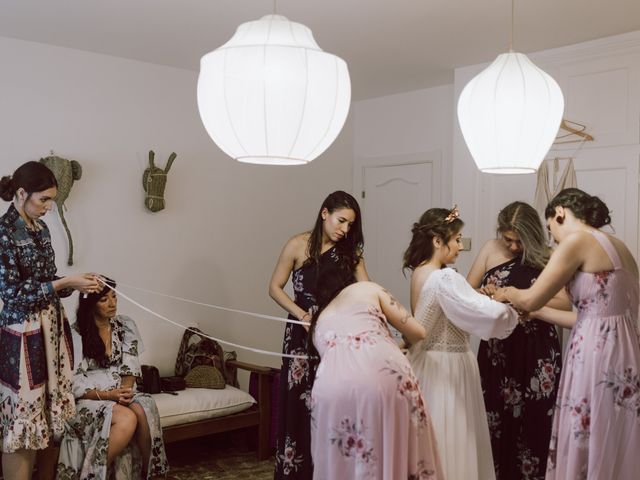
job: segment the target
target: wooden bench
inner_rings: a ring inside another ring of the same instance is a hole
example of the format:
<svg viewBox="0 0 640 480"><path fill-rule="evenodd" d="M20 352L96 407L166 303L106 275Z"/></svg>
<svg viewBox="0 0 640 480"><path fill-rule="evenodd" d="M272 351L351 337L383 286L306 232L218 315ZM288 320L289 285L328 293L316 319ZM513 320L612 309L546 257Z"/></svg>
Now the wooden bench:
<svg viewBox="0 0 640 480"><path fill-rule="evenodd" d="M252 427L257 427L257 459L262 460L267 459L271 453L269 445L269 432L271 421L271 384L275 369L230 359L226 364L254 373L258 376L258 385L257 404L241 412L215 418L170 426L163 428L163 437L166 444L187 439L223 432Z"/></svg>

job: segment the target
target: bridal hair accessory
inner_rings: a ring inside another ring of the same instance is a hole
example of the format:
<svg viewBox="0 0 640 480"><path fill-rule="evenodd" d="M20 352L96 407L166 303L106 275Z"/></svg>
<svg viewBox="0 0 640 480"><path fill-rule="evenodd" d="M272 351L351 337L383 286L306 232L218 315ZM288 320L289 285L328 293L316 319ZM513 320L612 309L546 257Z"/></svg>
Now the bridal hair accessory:
<svg viewBox="0 0 640 480"><path fill-rule="evenodd" d="M444 223L448 224L452 222L456 219L459 218L459 210L456 203L454 205L447 216L444 221Z"/></svg>

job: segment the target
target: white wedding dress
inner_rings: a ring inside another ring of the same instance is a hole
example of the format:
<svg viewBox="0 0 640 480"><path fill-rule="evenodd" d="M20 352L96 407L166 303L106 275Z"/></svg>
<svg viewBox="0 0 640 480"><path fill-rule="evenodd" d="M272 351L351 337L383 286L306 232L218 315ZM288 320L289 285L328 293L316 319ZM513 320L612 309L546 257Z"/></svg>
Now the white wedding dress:
<svg viewBox="0 0 640 480"><path fill-rule="evenodd" d="M517 325L518 315L514 309L476 292L461 275L449 268L434 271L427 279L421 289L414 316L426 328L427 338L410 348L408 356L431 414L445 477L452 480L495 480L490 438L477 361L469 342L471 332L483 339L507 337Z"/></svg>

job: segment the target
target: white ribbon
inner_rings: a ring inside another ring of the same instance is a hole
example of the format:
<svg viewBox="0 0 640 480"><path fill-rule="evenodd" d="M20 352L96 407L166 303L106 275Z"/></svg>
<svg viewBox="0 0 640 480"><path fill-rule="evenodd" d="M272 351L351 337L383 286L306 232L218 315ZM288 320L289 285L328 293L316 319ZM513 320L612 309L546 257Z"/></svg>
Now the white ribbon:
<svg viewBox="0 0 640 480"><path fill-rule="evenodd" d="M298 355L273 352L254 348L230 342L202 333L197 334L207 338L226 345L245 350L266 355L298 359L308 359L308 355ZM153 311L114 288L98 277L98 281L113 291L118 295L132 303L147 312L167 322L184 330L190 328L171 320ZM218 307L226 310L244 313L240 311ZM257 316L260 314L251 314ZM199 302L191 302L195 304ZM278 317L270 317L274 319Z"/></svg>
<svg viewBox="0 0 640 480"><path fill-rule="evenodd" d="M136 290L155 295L177 300L197 305L220 310L232 312L255 317L287 323L298 324L305 326L310 326L309 322L302 321L256 313L252 312L239 310L217 305L209 304L180 297L153 291L119 282L118 283L119 285Z"/></svg>

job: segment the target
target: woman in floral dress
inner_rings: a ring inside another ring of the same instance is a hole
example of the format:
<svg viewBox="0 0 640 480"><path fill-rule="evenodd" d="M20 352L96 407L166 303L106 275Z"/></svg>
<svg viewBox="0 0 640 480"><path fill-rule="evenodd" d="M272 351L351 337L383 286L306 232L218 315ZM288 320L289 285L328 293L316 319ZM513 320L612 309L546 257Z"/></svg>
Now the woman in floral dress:
<svg viewBox="0 0 640 480"><path fill-rule="evenodd" d="M0 179L0 198L13 202L0 220L0 297L4 305L0 316L0 445L4 477L16 480L30 479L37 450L42 452L39 462L39 478L52 478L57 453L53 445L62 435L65 420L74 414L72 388L73 352L69 326L60 298L70 295L74 289L84 292L94 291L99 288L97 281L91 273L57 278L54 253L48 228L40 218L52 208L57 191L57 182L52 172L40 162L26 162L11 175Z"/></svg>
<svg viewBox="0 0 640 480"><path fill-rule="evenodd" d="M393 325L410 341L418 341L424 338L425 330L385 289L372 282L351 283L356 279L337 275L326 279L322 275L317 294L319 310L314 316L310 332L310 337L321 358L312 392L312 414L311 447L314 466L313 478L317 480L360 479L385 480L431 480L444 479L437 446L429 414L411 367L392 337L388 325Z"/></svg>
<svg viewBox="0 0 640 480"><path fill-rule="evenodd" d="M427 338L411 346L408 357L418 379L427 404L433 415L434 428L440 449L445 477L449 479L480 480L491 480L495 478L490 439L476 358L470 347L470 332L484 339L507 337L517 324L518 316L513 309L475 291L462 276L446 265L456 262L461 246L461 231L463 223L458 217L458 212L455 207L451 210L435 208L426 211L412 228L412 239L404 257L404 267L412 270L411 283L411 302L416 320L426 328Z"/></svg>
<svg viewBox="0 0 640 480"><path fill-rule="evenodd" d="M623 242L597 230L611 221L608 208L601 200L574 188L561 191L548 205L545 212L548 227L558 246L535 283L528 290L509 287L495 291L494 298L510 302L527 311L536 311L566 285L578 313L566 354L555 409L546 478L550 480L596 479L619 480L637 478L640 471L640 335L638 328L639 284L637 263Z"/></svg>
<svg viewBox="0 0 640 480"><path fill-rule="evenodd" d="M315 295L318 284L317 278L319 270L344 271L354 274L357 280L368 280L362 255L364 241L362 233L360 209L356 200L350 195L342 191L336 191L329 195L322 204L312 231L294 235L285 245L274 270L269 287L269 295L289 313L289 319L309 322L316 304ZM274 479L311 479L313 470L310 448L310 396L317 360L283 358L280 379L277 444ZM307 329L300 324L287 323L284 335L283 354L307 355ZM295 301L283 290L291 275Z"/></svg>
<svg viewBox="0 0 640 480"><path fill-rule="evenodd" d="M497 479L542 480L545 475L553 412L561 370L561 352L556 327L539 319L532 320L517 326L510 336L504 339L491 339L481 342L478 352L478 361L491 438L493 459ZM548 261L550 251L539 215L533 207L523 202L513 202L502 209L498 216L497 238L487 242L480 251L467 277L470 285L489 295L495 292L496 288L511 286L526 288L532 285ZM570 302L563 290L560 296L552 301L550 306L570 310Z"/></svg>
<svg viewBox="0 0 640 480"><path fill-rule="evenodd" d="M117 301L115 293L110 287L115 288L115 283L107 279L107 285L99 292L80 299L75 326L81 335L83 355L74 379L74 393L77 399L77 414L68 423L61 447L57 475L58 480L108 479L125 480L144 478L163 478L168 469L158 411L152 396L136 391L135 378L141 376L138 354L144 350L137 327L131 318L116 314ZM107 474L113 464L113 477Z"/></svg>

